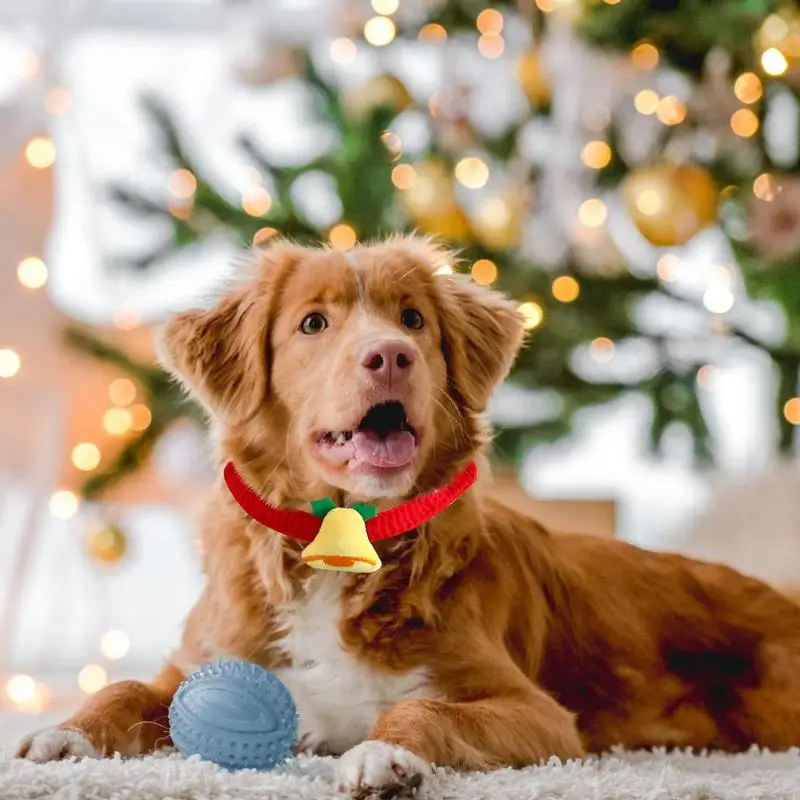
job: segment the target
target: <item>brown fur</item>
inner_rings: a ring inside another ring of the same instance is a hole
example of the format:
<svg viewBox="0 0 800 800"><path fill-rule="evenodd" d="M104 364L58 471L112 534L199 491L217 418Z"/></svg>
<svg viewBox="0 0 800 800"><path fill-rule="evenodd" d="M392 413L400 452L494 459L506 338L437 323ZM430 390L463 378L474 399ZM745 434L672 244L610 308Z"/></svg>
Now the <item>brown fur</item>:
<svg viewBox="0 0 800 800"><path fill-rule="evenodd" d="M529 764L550 756L571 757L621 744L630 747L668 746L741 750L754 743L778 749L800 744L800 608L767 586L725 568L589 537L553 537L531 520L494 502L484 468L479 484L428 525L378 546L385 567L373 575L348 577L342 593L341 646L377 671L400 673L426 666L437 699L403 701L384 710L370 737L400 745L428 761L470 770ZM404 403L423 436L419 464L412 477L378 502L384 506L443 484L482 449L489 435L482 417L492 388L505 376L523 337L515 308L500 295L457 278L433 275L442 253L414 238L353 250L357 269L341 253L279 244L260 257L256 276L211 309L180 314L165 330L164 358L213 415L221 460L233 459L251 485L274 504L297 505L329 494L341 504L370 498L359 480L318 463L309 441L311 430L353 427L375 397L372 389L358 380L355 354L366 339L387 333L409 337L421 361ZM299 558L299 544L250 523L220 484L209 507L203 532L208 586L189 618L181 648L154 684L116 683L94 696L65 726L84 731L100 752L145 752L165 740L160 725L143 737L141 731L160 719L183 673L220 654L250 659L270 668L284 665L278 612L288 601L301 601L311 570ZM311 342L295 335L299 319L312 308L325 308L334 321L328 335ZM409 334L396 322L403 303L411 303L425 315L426 328Z"/></svg>

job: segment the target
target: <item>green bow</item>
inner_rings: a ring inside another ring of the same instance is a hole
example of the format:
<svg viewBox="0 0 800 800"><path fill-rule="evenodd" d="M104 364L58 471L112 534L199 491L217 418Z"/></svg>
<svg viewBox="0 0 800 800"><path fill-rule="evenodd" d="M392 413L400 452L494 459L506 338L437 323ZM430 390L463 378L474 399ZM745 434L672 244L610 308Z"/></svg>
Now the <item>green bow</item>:
<svg viewBox="0 0 800 800"><path fill-rule="evenodd" d="M310 502L313 515L323 518L331 511L339 507L335 503L330 497L317 500ZM359 514L364 521L374 518L377 514L377 510L374 506L367 504L356 504L350 508Z"/></svg>

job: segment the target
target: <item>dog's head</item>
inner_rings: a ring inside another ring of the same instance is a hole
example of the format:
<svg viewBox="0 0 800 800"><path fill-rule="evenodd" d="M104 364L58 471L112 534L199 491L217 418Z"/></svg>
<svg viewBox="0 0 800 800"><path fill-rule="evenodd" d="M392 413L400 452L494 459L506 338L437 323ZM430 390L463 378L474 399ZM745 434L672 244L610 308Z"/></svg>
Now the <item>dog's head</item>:
<svg viewBox="0 0 800 800"><path fill-rule="evenodd" d="M249 452L257 460L259 446L281 454L286 466L303 484L320 483L366 499L401 497L419 485L422 474L440 475L484 444L480 419L495 385L505 377L523 338L522 321L514 305L502 295L456 275L436 274L447 254L421 239L404 238L345 252L278 244L259 255L256 277L224 297L213 309L186 312L171 320L163 334L164 362L207 408L227 439L245 437L239 452Z"/></svg>

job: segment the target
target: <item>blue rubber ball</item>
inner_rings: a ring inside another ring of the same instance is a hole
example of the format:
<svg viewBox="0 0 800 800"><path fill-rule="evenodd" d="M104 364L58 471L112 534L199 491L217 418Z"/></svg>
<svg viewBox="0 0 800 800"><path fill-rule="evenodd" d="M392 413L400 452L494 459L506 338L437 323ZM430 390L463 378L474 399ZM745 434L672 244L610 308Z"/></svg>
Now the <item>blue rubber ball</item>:
<svg viewBox="0 0 800 800"><path fill-rule="evenodd" d="M184 756L196 755L230 770L250 768L267 771L290 757L297 740L297 711L289 691L273 673L256 665L237 660L220 660L208 665L191 675L177 690L169 710L170 733L174 744Z"/></svg>

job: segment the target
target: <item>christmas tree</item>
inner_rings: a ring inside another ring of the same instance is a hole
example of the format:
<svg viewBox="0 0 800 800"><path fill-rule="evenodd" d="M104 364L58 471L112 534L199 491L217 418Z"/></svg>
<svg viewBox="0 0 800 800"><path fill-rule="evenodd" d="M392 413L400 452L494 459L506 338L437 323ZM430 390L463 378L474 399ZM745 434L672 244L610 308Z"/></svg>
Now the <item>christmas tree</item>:
<svg viewBox="0 0 800 800"><path fill-rule="evenodd" d="M566 435L578 411L634 391L650 399L654 448L676 423L690 430L697 459L714 458L702 399L717 364L742 348L755 348L774 364L777 446L788 452L800 414L797 381L800 346L800 188L797 125L800 78L800 14L794 4L771 0L526 0L492 4L462 0L431 4L425 17L395 0L371 0L374 14L358 21L357 31L330 38L322 52L283 48L273 53L272 79L300 79L329 135L329 146L302 165L276 163L246 130L239 137L240 152L250 168L250 186L235 199L207 176L163 102L149 97L144 104L171 160L164 197L152 196L132 185L112 187L112 195L129 213L169 225L170 234L159 247L133 258L127 268L147 272L177 250L201 246L207 235L223 231L245 246L267 247L275 236L345 248L395 232L415 230L439 237L458 251L459 259L440 268L467 271L479 283L496 285L517 298L531 336L511 375L511 383L548 400L546 411L514 424L498 421L497 455L512 460L540 443ZM94 474L84 489L91 497L139 465L159 434L177 417L194 414L156 367L136 364L85 334L70 341L100 359L110 358L145 384L153 412L151 428L128 441L109 471ZM433 92L414 91L391 56L395 48L448 70ZM509 94L512 108L499 123L486 115L475 74L492 69L488 92ZM305 196L310 179L331 193L336 219L310 213ZM364 81L348 80L348 70L363 57L376 67ZM759 323L759 312L777 321L768 331Z"/></svg>

